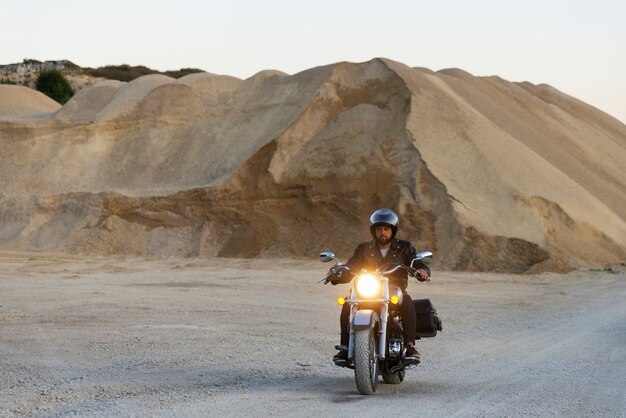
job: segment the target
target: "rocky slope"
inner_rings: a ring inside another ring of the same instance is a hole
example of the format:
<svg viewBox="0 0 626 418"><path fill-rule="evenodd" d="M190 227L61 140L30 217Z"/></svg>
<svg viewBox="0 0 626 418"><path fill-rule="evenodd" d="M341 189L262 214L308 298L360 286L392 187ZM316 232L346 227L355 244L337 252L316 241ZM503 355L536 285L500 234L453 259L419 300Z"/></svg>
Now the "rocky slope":
<svg viewBox="0 0 626 418"><path fill-rule="evenodd" d="M127 83L107 81L85 89L54 113L27 119L4 114L0 123L0 182L0 241L2 248L56 250L93 254L236 256L312 256L329 247L346 258L358 241L368 239L367 218L374 209L387 206L399 212L402 222L400 235L421 248L435 251L438 268L524 272L575 268L626 262L626 126L598 110L545 85L513 83L494 77L475 77L460 70L428 71L380 58L360 64L342 63L314 68L292 76L266 70L246 80L204 73L190 75L177 80L161 75L148 75Z"/></svg>

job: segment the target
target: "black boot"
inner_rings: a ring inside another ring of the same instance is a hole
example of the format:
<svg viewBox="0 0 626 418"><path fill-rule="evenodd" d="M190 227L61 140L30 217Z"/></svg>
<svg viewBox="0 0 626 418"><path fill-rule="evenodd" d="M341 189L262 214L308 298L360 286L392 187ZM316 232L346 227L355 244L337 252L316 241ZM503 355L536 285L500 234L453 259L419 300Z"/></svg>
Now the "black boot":
<svg viewBox="0 0 626 418"><path fill-rule="evenodd" d="M405 353L405 359L407 360L411 360L419 363L420 361L420 353L414 348L416 347L407 347Z"/></svg>
<svg viewBox="0 0 626 418"><path fill-rule="evenodd" d="M338 361L336 360L342 361L346 361L348 358L348 347L344 345L338 345L334 347L338 350L338 353L333 357L333 361Z"/></svg>

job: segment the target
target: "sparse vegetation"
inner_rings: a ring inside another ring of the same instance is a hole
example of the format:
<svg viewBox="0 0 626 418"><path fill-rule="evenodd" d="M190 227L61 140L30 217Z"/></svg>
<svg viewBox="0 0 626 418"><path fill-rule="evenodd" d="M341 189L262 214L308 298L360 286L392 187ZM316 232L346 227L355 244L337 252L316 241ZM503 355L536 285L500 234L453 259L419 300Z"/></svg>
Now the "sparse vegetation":
<svg viewBox="0 0 626 418"><path fill-rule="evenodd" d="M88 67L84 69L85 73L94 77L102 77L104 78L122 81L130 81L141 76L145 75L158 73L159 72L143 66L131 66L127 64L117 66L111 65L93 69Z"/></svg>
<svg viewBox="0 0 626 418"><path fill-rule="evenodd" d="M64 104L74 95L74 91L65 76L59 70L45 70L40 72L36 82L36 89L59 103Z"/></svg>
<svg viewBox="0 0 626 418"><path fill-rule="evenodd" d="M95 68L83 68L85 74L95 77L102 77L108 79L123 81L131 81L139 77L150 74L162 74L170 77L177 78L194 73L202 72L202 70L193 68L181 68L180 70L161 72L149 68L144 66L131 66L127 64L121 65L112 65Z"/></svg>
<svg viewBox="0 0 626 418"><path fill-rule="evenodd" d="M43 62L35 59L26 58L19 64L0 65L0 84L12 84L23 85L43 91L36 84L35 78L41 73L49 71L55 71L66 77L72 76L102 78L127 82L142 76L152 74L162 74L177 79L189 74L203 72L203 70L196 68L182 68L178 70L158 71L145 66L132 66L127 64L117 65L109 65L96 68L82 67L68 60L47 61ZM74 93L69 91L57 75L57 86L60 90L54 93L47 86L47 95L56 94L55 100L68 100ZM27 65L26 72L22 71L18 73L17 67Z"/></svg>
<svg viewBox="0 0 626 418"><path fill-rule="evenodd" d="M81 73L83 73L83 69L79 66L68 60L63 60L64 70L64 72Z"/></svg>
<svg viewBox="0 0 626 418"><path fill-rule="evenodd" d="M589 269L589 271L596 272L602 272L612 274L620 274L620 272L624 271L624 267L626 267L626 263L620 263L616 265L608 265L602 268L593 268Z"/></svg>
<svg viewBox="0 0 626 418"><path fill-rule="evenodd" d="M195 73L203 72L205 71L195 68L182 68L179 70L167 71L162 74L164 74L170 77L175 78L177 79L187 75Z"/></svg>
<svg viewBox="0 0 626 418"><path fill-rule="evenodd" d="M23 64L42 64L42 62L38 60L34 59L24 59L23 62Z"/></svg>

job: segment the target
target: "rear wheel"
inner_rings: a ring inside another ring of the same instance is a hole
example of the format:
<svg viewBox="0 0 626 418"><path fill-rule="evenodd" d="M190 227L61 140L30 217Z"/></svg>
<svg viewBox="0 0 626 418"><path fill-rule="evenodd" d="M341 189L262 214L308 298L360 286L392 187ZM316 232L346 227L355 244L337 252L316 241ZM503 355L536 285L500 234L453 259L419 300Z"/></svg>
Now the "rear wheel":
<svg viewBox="0 0 626 418"><path fill-rule="evenodd" d="M378 360L376 354L376 342L374 336L374 330L372 328L365 330L356 330L354 336L354 365L356 386L359 392L364 395L372 395L376 390L378 378Z"/></svg>

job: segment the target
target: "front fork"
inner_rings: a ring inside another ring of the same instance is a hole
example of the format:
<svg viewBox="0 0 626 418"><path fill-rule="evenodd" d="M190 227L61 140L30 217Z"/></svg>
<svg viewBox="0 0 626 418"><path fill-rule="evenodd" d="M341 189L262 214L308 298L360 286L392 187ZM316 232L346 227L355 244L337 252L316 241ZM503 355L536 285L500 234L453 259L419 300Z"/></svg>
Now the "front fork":
<svg viewBox="0 0 626 418"><path fill-rule="evenodd" d="M380 360L384 360L385 358L387 340L386 335L387 330L388 306L388 302L384 302L381 306L380 311L380 320L378 336L379 346L377 356ZM349 321L350 327L350 331L348 351L348 358L352 359L354 356L354 329L352 325L358 306L357 304L351 304L350 309L350 317ZM389 292L388 279L383 276L382 281L384 282L383 291L383 298L388 301L389 300ZM350 296L350 300L354 298L354 291L352 288Z"/></svg>
<svg viewBox="0 0 626 418"><path fill-rule="evenodd" d="M386 335L387 328L388 308L388 304L385 302L381 308L381 315L380 319L381 323L379 329L379 343L378 358L383 361L385 358L387 340Z"/></svg>

